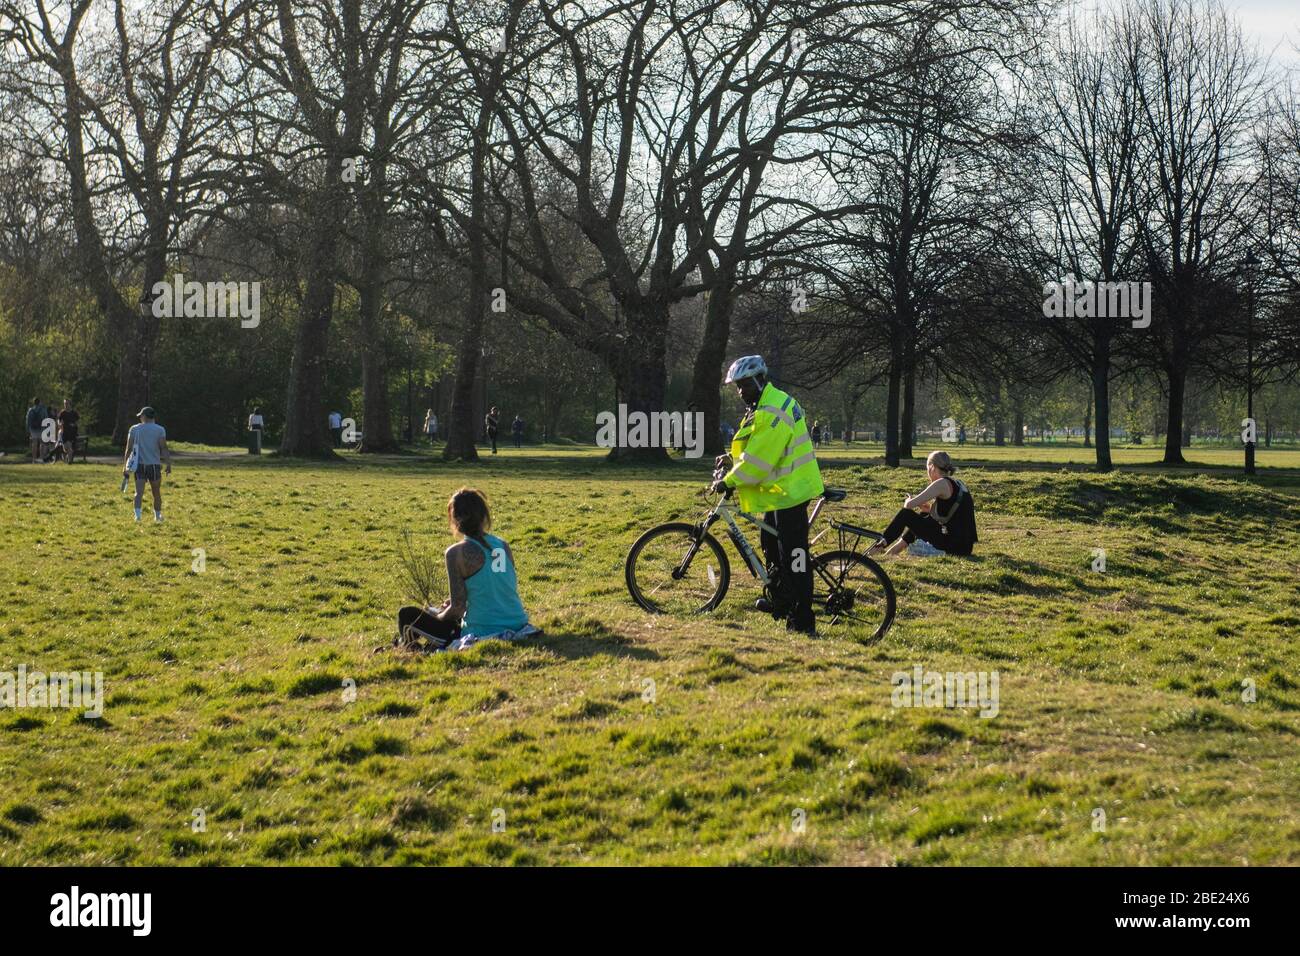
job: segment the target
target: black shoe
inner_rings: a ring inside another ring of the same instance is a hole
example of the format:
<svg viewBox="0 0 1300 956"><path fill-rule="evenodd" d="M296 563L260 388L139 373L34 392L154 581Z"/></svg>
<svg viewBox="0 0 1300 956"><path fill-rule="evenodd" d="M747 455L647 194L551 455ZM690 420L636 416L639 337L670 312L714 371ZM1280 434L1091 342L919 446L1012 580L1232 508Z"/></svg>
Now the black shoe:
<svg viewBox="0 0 1300 956"><path fill-rule="evenodd" d="M808 637L816 638L817 634L815 622L809 622L803 625L797 625L792 621L787 621L786 629L788 633L798 633Z"/></svg>
<svg viewBox="0 0 1300 956"><path fill-rule="evenodd" d="M771 614L773 618L779 620L787 617L788 611L778 607L765 597L760 597L755 601L754 608L759 612Z"/></svg>

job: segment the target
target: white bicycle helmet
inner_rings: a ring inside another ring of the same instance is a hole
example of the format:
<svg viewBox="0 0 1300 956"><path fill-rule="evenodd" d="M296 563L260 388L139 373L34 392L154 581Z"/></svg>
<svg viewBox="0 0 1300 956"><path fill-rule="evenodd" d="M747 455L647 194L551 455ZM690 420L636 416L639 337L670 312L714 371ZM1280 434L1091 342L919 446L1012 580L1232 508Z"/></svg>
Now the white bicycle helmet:
<svg viewBox="0 0 1300 956"><path fill-rule="evenodd" d="M730 366L726 374L725 383L729 384L744 379L767 374L767 367L761 356L757 355L739 357Z"/></svg>

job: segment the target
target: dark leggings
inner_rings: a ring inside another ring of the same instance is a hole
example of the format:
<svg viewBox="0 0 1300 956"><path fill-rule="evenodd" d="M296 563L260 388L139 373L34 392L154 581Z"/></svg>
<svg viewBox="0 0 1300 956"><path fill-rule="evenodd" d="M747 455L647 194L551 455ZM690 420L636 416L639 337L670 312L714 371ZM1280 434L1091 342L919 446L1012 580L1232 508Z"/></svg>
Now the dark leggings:
<svg viewBox="0 0 1300 956"><path fill-rule="evenodd" d="M972 548L968 545L962 546L950 535L943 533L943 526L930 515L905 508L899 510L883 533L886 542L891 544L901 536L910 544L918 538L926 541L940 550L959 555L970 555Z"/></svg>
<svg viewBox="0 0 1300 956"><path fill-rule="evenodd" d="M416 606L404 606L398 612L398 631L401 636L408 625L414 625L420 630L433 636L436 640L441 641L444 646L460 636L460 626L450 621L444 621Z"/></svg>

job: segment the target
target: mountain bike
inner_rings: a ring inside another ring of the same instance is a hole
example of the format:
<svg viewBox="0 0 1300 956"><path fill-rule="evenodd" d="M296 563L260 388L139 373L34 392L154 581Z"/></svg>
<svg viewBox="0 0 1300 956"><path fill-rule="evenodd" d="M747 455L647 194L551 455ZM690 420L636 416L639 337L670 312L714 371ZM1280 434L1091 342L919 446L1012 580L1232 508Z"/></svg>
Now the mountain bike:
<svg viewBox="0 0 1300 956"><path fill-rule="evenodd" d="M776 530L755 515L744 512L730 502L730 493L721 495L697 523L671 522L649 529L633 543L625 563L626 584L635 603L651 613L698 614L713 611L725 597L730 584L730 562L721 544L709 531L715 523L724 522L727 535L770 602L778 591L779 569L769 569L742 532L737 518L775 535ZM829 526L810 540L810 549L831 530L838 535L838 549L806 556L814 581L814 612L824 623L846 626L862 643L874 643L882 639L895 619L896 599L892 583L883 568L865 554L865 549L884 539L880 534L845 522L828 521ZM847 491L827 488L816 501L809 518L810 530L826 503L844 501Z"/></svg>

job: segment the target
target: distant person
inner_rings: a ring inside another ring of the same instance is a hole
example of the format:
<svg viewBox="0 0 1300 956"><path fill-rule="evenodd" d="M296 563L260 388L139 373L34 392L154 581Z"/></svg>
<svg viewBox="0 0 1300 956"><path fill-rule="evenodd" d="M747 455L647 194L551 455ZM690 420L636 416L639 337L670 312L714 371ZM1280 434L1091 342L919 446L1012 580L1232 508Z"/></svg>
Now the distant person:
<svg viewBox="0 0 1300 956"><path fill-rule="evenodd" d="M141 521L143 490L146 481L151 487L156 524L163 521L161 492L162 468L164 456L166 460L166 474L171 474L171 452L167 445L165 429L155 422L156 414L152 407L144 406L138 414L139 422L131 427L128 433L124 455L124 473L133 469L135 480L134 514L137 522Z"/></svg>
<svg viewBox="0 0 1300 956"><path fill-rule="evenodd" d="M70 399L64 399L62 409L58 415L58 420L60 428L60 442L62 446L64 459L67 464L72 464L75 456L76 446L79 433L79 415L72 406Z"/></svg>
<svg viewBox="0 0 1300 956"><path fill-rule="evenodd" d="M889 555L898 555L919 538L940 551L968 557L978 539L973 499L964 483L951 477L956 469L947 452L935 451L928 456L926 466L930 484L917 495L905 499L903 506L883 533L884 540L873 546L868 553L882 549Z"/></svg>
<svg viewBox="0 0 1300 956"><path fill-rule="evenodd" d="M252 447L256 448L255 454L261 454L264 425L264 419L259 408L254 408L248 419L248 430L254 433Z"/></svg>
<svg viewBox="0 0 1300 956"><path fill-rule="evenodd" d="M493 405L485 416L484 422L486 435L491 444L493 454L498 454L497 441L499 417L498 409Z"/></svg>
<svg viewBox="0 0 1300 956"><path fill-rule="evenodd" d="M424 638L437 650L458 650L484 639L514 639L542 633L530 623L518 592L517 573L512 551L506 541L489 533L491 517L486 497L476 489L462 488L449 498L447 509L450 528L462 539L445 551L450 597L436 608L403 607L398 616L399 635L409 643L414 638Z"/></svg>
<svg viewBox="0 0 1300 956"><path fill-rule="evenodd" d="M517 414L512 423L512 434L516 448L521 448L525 426L524 420Z"/></svg>
<svg viewBox="0 0 1300 956"><path fill-rule="evenodd" d="M30 440L32 464L42 461L42 444L43 422L46 415L45 407L38 397L33 397L26 413L25 426Z"/></svg>
<svg viewBox="0 0 1300 956"><path fill-rule="evenodd" d="M958 444L963 445L966 443L967 435L964 423L959 427L958 440Z"/></svg>
<svg viewBox="0 0 1300 956"><path fill-rule="evenodd" d="M342 417L340 413L336 411L330 411L328 417L328 425L332 438L334 448L338 448L342 447Z"/></svg>
<svg viewBox="0 0 1300 956"><path fill-rule="evenodd" d="M846 447L850 446L851 438L851 432L847 427L843 432L843 441Z"/></svg>
<svg viewBox="0 0 1300 956"><path fill-rule="evenodd" d="M819 447L821 443L822 432L822 428L819 421L814 421L811 431L812 442L814 447Z"/></svg>
<svg viewBox="0 0 1300 956"><path fill-rule="evenodd" d="M437 432L438 424L436 415L433 409L429 408L426 412L423 429L427 436L430 443L435 443L437 439Z"/></svg>

